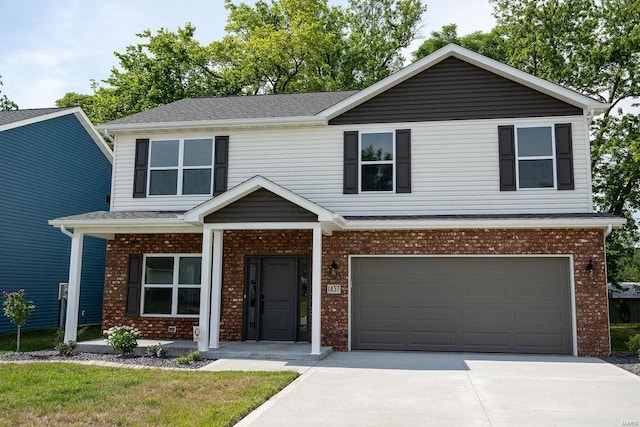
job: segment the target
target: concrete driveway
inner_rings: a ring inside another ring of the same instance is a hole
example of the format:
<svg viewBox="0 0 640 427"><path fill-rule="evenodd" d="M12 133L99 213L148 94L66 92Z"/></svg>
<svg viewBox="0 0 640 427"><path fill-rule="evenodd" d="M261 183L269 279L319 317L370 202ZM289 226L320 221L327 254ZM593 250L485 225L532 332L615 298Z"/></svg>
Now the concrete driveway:
<svg viewBox="0 0 640 427"><path fill-rule="evenodd" d="M566 356L544 356L441 353L387 352L332 353L318 364L290 362L271 362L267 369L295 369L304 373L297 380L240 422L239 426L411 426L415 425L476 426L550 425L573 426L640 426L640 377L597 359ZM246 369L260 369L259 364L249 367L245 363L219 361L218 369L233 368L233 363Z"/></svg>

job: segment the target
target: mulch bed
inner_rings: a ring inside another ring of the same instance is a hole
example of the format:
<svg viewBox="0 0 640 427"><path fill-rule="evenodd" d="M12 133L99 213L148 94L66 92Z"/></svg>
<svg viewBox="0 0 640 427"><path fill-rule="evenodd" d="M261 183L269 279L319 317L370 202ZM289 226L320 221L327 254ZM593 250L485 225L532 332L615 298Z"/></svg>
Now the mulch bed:
<svg viewBox="0 0 640 427"><path fill-rule="evenodd" d="M206 360L191 362L186 365L178 364L175 357L158 358L133 355L124 356L111 354L83 353L75 353L69 357L60 356L58 352L53 350L45 350L41 351L0 354L0 362L41 361L61 361L65 362L86 361L111 362L126 365L135 365L148 367L161 368L198 369L214 361L212 360Z"/></svg>
<svg viewBox="0 0 640 427"><path fill-rule="evenodd" d="M609 363L613 364L634 374L640 376L640 357L629 352L613 352L610 357L606 357L600 358Z"/></svg>

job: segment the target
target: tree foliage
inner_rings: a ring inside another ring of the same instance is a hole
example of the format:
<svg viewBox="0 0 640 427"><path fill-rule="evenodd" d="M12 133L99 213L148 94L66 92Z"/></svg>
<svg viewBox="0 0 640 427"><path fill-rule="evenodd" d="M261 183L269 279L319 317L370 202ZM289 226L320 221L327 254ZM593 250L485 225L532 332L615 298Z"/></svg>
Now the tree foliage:
<svg viewBox="0 0 640 427"><path fill-rule="evenodd" d="M225 37L204 46L194 38L195 28L189 23L175 33L163 28L154 34L149 29L137 35L142 42L127 47L123 53L115 53L119 66L113 68L109 77L101 82L92 82L93 95L69 93L56 102L58 106L81 106L95 123L101 123L187 97L217 96L222 95L318 91L362 88L398 70L404 61L400 53L417 35L422 14L426 9L419 0L351 0L348 7L329 6L327 0L273 0L269 3L259 0L253 5L226 0L225 6L229 11Z"/></svg>
<svg viewBox="0 0 640 427"><path fill-rule="evenodd" d="M413 54L414 60L417 60L432 53L448 44L453 43L491 58L502 61L506 56L503 46L502 39L497 31L492 31L487 33L478 31L460 37L457 32L457 25L453 23L442 27L440 31L433 31L430 38L426 39L421 45Z"/></svg>
<svg viewBox="0 0 640 427"><path fill-rule="evenodd" d="M0 111L14 110L18 110L18 105L14 102L9 99L6 94L2 94L2 91L0 91ZM2 86L2 82L0 79L0 86ZM2 77L1 75L0 78Z"/></svg>

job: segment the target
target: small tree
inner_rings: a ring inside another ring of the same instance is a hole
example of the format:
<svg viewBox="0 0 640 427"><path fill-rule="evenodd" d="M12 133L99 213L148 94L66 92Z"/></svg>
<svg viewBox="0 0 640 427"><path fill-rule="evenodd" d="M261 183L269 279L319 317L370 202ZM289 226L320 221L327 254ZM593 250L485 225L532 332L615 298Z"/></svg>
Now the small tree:
<svg viewBox="0 0 640 427"><path fill-rule="evenodd" d="M9 293L4 290L2 294L4 298L3 307L3 312L5 316L9 318L11 322L17 326L17 347L16 351L19 352L20 348L21 327L25 324L31 313L35 310L35 306L32 301L25 300L26 293L22 289L18 291Z"/></svg>

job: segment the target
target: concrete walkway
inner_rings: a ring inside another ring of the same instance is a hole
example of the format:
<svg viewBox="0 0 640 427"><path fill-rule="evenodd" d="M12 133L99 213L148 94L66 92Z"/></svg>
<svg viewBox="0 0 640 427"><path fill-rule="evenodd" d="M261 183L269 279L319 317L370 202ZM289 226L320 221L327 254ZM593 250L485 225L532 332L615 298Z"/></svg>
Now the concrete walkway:
<svg viewBox="0 0 640 427"><path fill-rule="evenodd" d="M304 373L297 380L240 422L237 426L398 426L402 425L469 426L559 425L564 426L640 426L640 377L597 359L566 356L489 355L477 354L392 352L333 353L311 367L303 363L269 361L270 365L244 365L244 370L294 369ZM208 367L213 370L240 368L239 361L218 361Z"/></svg>

